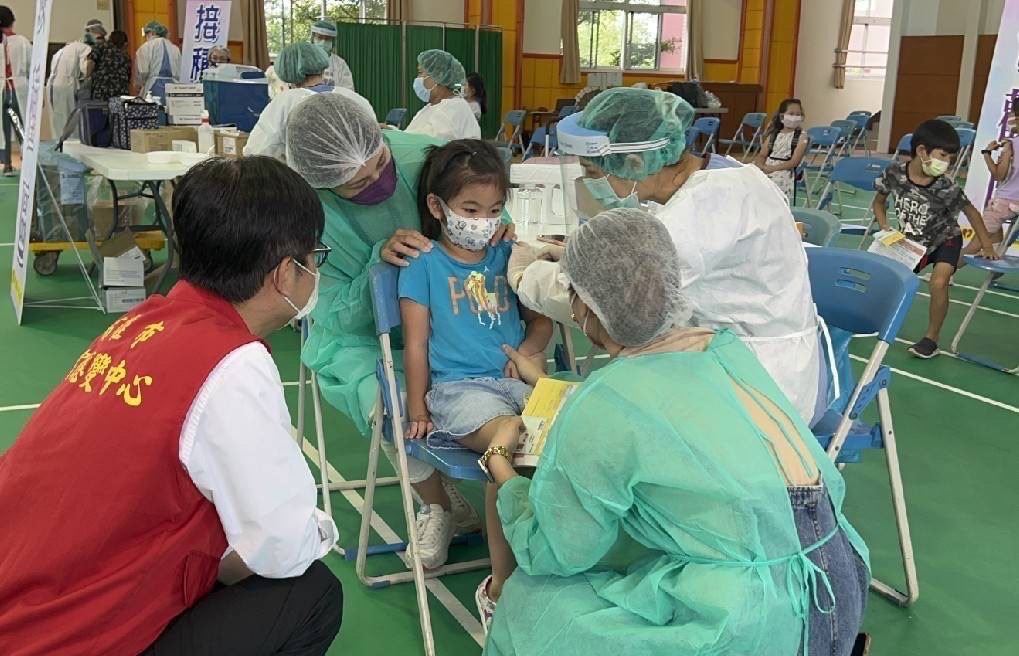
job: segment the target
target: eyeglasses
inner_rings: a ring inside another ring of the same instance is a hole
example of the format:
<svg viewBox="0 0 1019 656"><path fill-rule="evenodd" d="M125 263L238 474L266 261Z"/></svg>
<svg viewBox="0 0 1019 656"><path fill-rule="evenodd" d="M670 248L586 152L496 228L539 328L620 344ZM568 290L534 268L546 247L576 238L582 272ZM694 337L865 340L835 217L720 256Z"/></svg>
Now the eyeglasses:
<svg viewBox="0 0 1019 656"><path fill-rule="evenodd" d="M316 267L321 267L326 261L328 256L332 249L328 246L320 243L319 246L312 250L310 254L314 256L314 260Z"/></svg>

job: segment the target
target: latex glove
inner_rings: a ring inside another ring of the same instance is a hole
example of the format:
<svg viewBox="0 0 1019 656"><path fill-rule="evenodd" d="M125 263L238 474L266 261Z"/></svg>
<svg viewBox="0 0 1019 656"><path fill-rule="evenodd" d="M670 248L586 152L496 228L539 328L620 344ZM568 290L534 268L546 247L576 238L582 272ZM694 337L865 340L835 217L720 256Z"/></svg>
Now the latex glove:
<svg viewBox="0 0 1019 656"><path fill-rule="evenodd" d="M503 345L503 350L515 368L521 380L526 383L533 386L538 380L546 375L543 358L540 366L534 356L529 357L523 354L507 345Z"/></svg>
<svg viewBox="0 0 1019 656"><path fill-rule="evenodd" d="M508 261L507 270L507 276L509 284L512 290L516 292L524 272L529 265L538 260L542 249L527 243L519 241L513 245L511 254Z"/></svg>

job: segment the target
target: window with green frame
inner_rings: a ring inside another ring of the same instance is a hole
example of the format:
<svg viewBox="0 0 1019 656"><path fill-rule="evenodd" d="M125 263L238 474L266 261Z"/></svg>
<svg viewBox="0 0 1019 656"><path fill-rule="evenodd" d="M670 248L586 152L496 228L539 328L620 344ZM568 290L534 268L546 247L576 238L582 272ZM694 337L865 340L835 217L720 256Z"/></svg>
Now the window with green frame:
<svg viewBox="0 0 1019 656"><path fill-rule="evenodd" d="M268 47L271 55L275 56L281 48L292 43L305 42L310 39L310 25L324 14L327 19L338 22L377 19L386 19L387 0L263 0L267 25Z"/></svg>

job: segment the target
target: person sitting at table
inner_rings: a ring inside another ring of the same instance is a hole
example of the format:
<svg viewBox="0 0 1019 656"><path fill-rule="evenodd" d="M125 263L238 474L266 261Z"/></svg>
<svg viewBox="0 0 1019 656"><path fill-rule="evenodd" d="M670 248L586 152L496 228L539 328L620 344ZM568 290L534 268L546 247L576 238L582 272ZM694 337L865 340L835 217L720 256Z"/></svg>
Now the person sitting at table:
<svg viewBox="0 0 1019 656"><path fill-rule="evenodd" d="M485 656L553 654L559 656L671 655L849 656L860 628L870 580L866 545L841 512L846 483L796 410L754 354L731 330L696 327L692 302L682 288L682 273L689 266L666 225L641 209L616 209L598 214L569 237L561 263L573 315L587 338L610 354L610 361L571 392L555 419L532 480L518 475L510 461L520 435L510 431L491 441L481 464L497 487L497 508L506 541L519 567L506 581L486 580L476 593L482 615L494 613ZM524 381L533 384L545 373L534 362L506 346L506 350Z"/></svg>
<svg viewBox="0 0 1019 656"><path fill-rule="evenodd" d="M154 296L115 321L91 343L31 418L11 448L0 456L0 525L4 530L0 567L0 654L324 654L340 628L343 604L340 582L320 560L337 542L336 524L316 507L317 493L308 465L294 440L280 377L266 341L269 335L296 317L306 316L316 302L324 216L317 196L298 174L271 158L213 159L194 167L178 182L172 210L180 249L180 280L167 296Z"/></svg>
<svg viewBox="0 0 1019 656"><path fill-rule="evenodd" d="M413 89L418 98L426 104L416 113L407 127L405 132L422 134L445 141L460 139L481 139L480 125L464 96L464 88L467 82L464 66L451 54L443 50L433 49L421 52L417 57L418 74L413 83Z"/></svg>
<svg viewBox="0 0 1019 656"><path fill-rule="evenodd" d="M315 94L334 93L353 98L374 116L375 112L368 100L351 90L326 81L324 74L330 61L322 49L310 43L296 43L282 48L276 60L275 71L283 81L293 86L274 97L262 112L248 139L243 151L244 155L265 155L284 160L287 119L294 108Z"/></svg>

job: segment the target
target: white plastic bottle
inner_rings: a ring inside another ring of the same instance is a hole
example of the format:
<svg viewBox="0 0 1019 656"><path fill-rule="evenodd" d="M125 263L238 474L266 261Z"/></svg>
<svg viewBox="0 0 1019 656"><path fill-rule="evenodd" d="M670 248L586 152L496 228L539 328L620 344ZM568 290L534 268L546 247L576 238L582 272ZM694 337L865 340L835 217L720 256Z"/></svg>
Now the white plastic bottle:
<svg viewBox="0 0 1019 656"><path fill-rule="evenodd" d="M198 135L198 152L204 154L210 154L214 147L214 131L209 121L209 114L207 110L203 110L202 117L202 121L197 131Z"/></svg>

